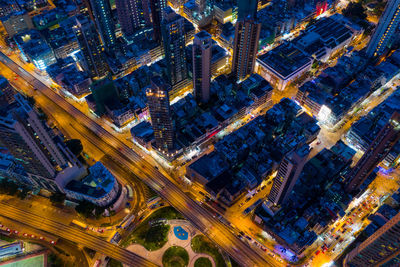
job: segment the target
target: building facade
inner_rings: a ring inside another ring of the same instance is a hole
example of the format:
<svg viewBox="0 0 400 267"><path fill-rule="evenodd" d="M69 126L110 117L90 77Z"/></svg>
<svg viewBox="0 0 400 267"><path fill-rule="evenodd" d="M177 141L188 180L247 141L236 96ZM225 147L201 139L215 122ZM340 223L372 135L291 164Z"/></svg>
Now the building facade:
<svg viewBox="0 0 400 267"><path fill-rule="evenodd" d="M260 37L261 24L257 22L254 18L247 18L240 20L236 23L234 45L233 49L232 72L235 76L238 81L243 80L250 75L251 75L254 69L258 47L259 35Z"/></svg>
<svg viewBox="0 0 400 267"><path fill-rule="evenodd" d="M346 192L352 192L358 190L359 188L377 166L387 155L392 147L397 143L400 138L400 113L394 112L391 118L387 124L382 128L370 145L367 150L362 157L355 166L346 176L347 185L346 186Z"/></svg>
<svg viewBox="0 0 400 267"><path fill-rule="evenodd" d="M140 27L141 20L140 17L141 5L140 1L136 0L116 0L115 2L117 11L118 19L121 25L122 31L123 32L125 36L129 36L133 35L136 29Z"/></svg>
<svg viewBox="0 0 400 267"><path fill-rule="evenodd" d="M117 43L115 32L115 26L112 17L111 10L110 1L106 0L91 0L91 6L98 31L99 31L102 42L106 51L112 53L116 48Z"/></svg>
<svg viewBox="0 0 400 267"><path fill-rule="evenodd" d="M379 56L383 53L386 48L390 46L396 31L400 22L400 0L389 0L386 5L386 7L383 13L368 45L366 52L369 57Z"/></svg>
<svg viewBox="0 0 400 267"><path fill-rule="evenodd" d="M400 253L400 213L399 213L388 221L366 240L360 244L345 256L344 267L352 267L375 266L382 266ZM389 266L398 266L396 264Z"/></svg>
<svg viewBox="0 0 400 267"><path fill-rule="evenodd" d="M80 15L77 19L77 23L74 29L75 34L79 44L81 52L83 56L85 66L84 66L89 73L91 77L95 79L99 79L107 75L108 71L107 64L104 57L101 44L94 24L88 18Z"/></svg>
<svg viewBox="0 0 400 267"><path fill-rule="evenodd" d="M21 95L15 95L16 103L10 108L8 113L0 117L0 145L8 149L9 153L21 164L32 179L32 184L36 184L39 187L47 189L51 191L58 191L58 187L54 179L58 171L62 170L68 166L70 161L69 155L64 146L54 141L51 130L38 116L36 112L26 101Z"/></svg>
<svg viewBox="0 0 400 267"><path fill-rule="evenodd" d="M151 17L153 26L153 39L156 41L161 44L162 36L161 30L162 14L162 10L167 7L167 5L166 0L149 0L150 9L151 13Z"/></svg>
<svg viewBox="0 0 400 267"><path fill-rule="evenodd" d="M153 132L154 130L155 144L156 148L162 152L166 153L172 151L174 148L174 133L170 107L169 96L168 91L169 93L170 86L165 83L160 76L156 76L151 79L151 86L146 91L146 95L152 124Z"/></svg>
<svg viewBox="0 0 400 267"><path fill-rule="evenodd" d="M177 15L169 6L163 10L162 32L165 56L166 60L167 70L167 74L171 86L175 85L186 79L188 75L187 70L186 56L185 49L185 37L184 18Z"/></svg>
<svg viewBox="0 0 400 267"><path fill-rule="evenodd" d="M279 206L283 204L288 198L303 168L309 154L309 149L308 145L304 145L306 146L302 146L298 149L288 153L282 160L279 167L277 174L275 178L270 192L268 196L268 200L275 206Z"/></svg>
<svg viewBox="0 0 400 267"><path fill-rule="evenodd" d="M205 31L201 31L195 35L193 43L192 53L193 65L193 84L196 100L205 103L209 101L210 95L211 71L211 62L212 40L211 35Z"/></svg>

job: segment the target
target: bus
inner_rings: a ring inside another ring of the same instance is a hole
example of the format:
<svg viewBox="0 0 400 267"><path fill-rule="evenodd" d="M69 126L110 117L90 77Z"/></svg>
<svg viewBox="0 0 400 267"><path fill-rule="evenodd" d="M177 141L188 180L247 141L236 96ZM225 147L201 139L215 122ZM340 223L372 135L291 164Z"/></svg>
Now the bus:
<svg viewBox="0 0 400 267"><path fill-rule="evenodd" d="M130 185L126 185L127 192L128 194L128 198L129 200L133 200L133 191L131 186Z"/></svg>
<svg viewBox="0 0 400 267"><path fill-rule="evenodd" d="M82 229L85 230L89 227L85 224L77 220L72 220L71 223L72 224L70 225L77 226Z"/></svg>
<svg viewBox="0 0 400 267"><path fill-rule="evenodd" d="M16 243L12 243L0 246L0 258L8 256L11 256L22 253L24 249L23 247L23 243L21 242L14 242Z"/></svg>
<svg viewBox="0 0 400 267"><path fill-rule="evenodd" d="M131 215L128 219L123 222L121 226L124 230L128 228L131 224L134 219L135 219L135 215Z"/></svg>

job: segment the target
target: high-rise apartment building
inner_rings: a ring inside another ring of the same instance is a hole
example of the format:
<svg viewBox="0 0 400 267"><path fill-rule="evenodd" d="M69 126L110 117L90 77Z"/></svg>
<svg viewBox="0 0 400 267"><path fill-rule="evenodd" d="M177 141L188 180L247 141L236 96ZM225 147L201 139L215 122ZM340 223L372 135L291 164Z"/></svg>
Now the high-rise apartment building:
<svg viewBox="0 0 400 267"><path fill-rule="evenodd" d="M173 86L186 79L188 74L187 73L187 68L185 48L185 37L184 22L184 18L178 15L173 11L171 7L167 7L163 10L162 33L165 55L167 67L167 75L171 86Z"/></svg>
<svg viewBox="0 0 400 267"><path fill-rule="evenodd" d="M347 185L346 186L346 192L352 192L358 190L359 188L372 172L376 167L387 155L393 146L397 143L400 138L400 113L394 112L389 121L380 131L356 165L346 176Z"/></svg>
<svg viewBox="0 0 400 267"><path fill-rule="evenodd" d="M64 144L55 140L54 132L39 118L36 112L21 95L17 94L15 97L16 101L5 114L0 115L0 146L7 148L9 152L24 168L27 173L29 173L32 183L39 187L47 189L51 191L58 191L58 186L55 180L57 172L69 166L69 163L72 158L65 148Z"/></svg>
<svg viewBox="0 0 400 267"><path fill-rule="evenodd" d="M283 158L281 162L276 176L274 179L272 187L270 192L268 196L268 201L272 203L275 206L279 206L283 204L288 198L307 160L310 151L308 145L303 145L297 149L290 152Z"/></svg>
<svg viewBox="0 0 400 267"><path fill-rule="evenodd" d="M161 24L163 16L162 12L167 6L166 0L149 0L150 8L151 12L151 16L153 27L153 39L159 43L161 43L162 37L161 28Z"/></svg>
<svg viewBox="0 0 400 267"><path fill-rule="evenodd" d="M392 41L395 33L399 25L400 21L400 0L389 0L387 3L384 11L368 45L366 52L369 57L380 56L384 51L388 47L390 47Z"/></svg>
<svg viewBox="0 0 400 267"><path fill-rule="evenodd" d="M234 45L233 49L232 72L238 81L243 80L248 76L251 75L254 69L258 49L259 35L260 37L261 24L259 23L253 18L248 17L237 21L235 31Z"/></svg>
<svg viewBox="0 0 400 267"><path fill-rule="evenodd" d="M90 74L91 78L98 79L103 77L107 75L108 71L108 67L103 55L102 46L99 39L95 26L91 20L90 21L86 16L81 15L76 17L76 26L74 26L74 31L80 47L81 52L83 56L85 67Z"/></svg>
<svg viewBox="0 0 400 267"><path fill-rule="evenodd" d="M115 32L115 26L112 18L110 2L109 0L91 0L91 6L96 24L98 30L103 44L106 51L110 53L114 52L116 48L117 42Z"/></svg>
<svg viewBox="0 0 400 267"><path fill-rule="evenodd" d="M125 36L129 36L133 35L136 29L140 27L141 22L141 18L140 11L141 13L142 3L138 0L115 0L117 12L119 23L120 21L122 31Z"/></svg>
<svg viewBox="0 0 400 267"><path fill-rule="evenodd" d="M211 71L211 60L212 40L211 35L205 31L201 31L195 35L193 43L192 53L193 65L193 84L195 97L197 101L205 103L209 101L210 95Z"/></svg>
<svg viewBox="0 0 400 267"><path fill-rule="evenodd" d="M353 267L376 266L398 266L397 264L393 265L383 265L387 263L393 258L399 255L400 251L400 213L399 213L388 221L367 239L346 255L344 262L344 267Z"/></svg>
<svg viewBox="0 0 400 267"><path fill-rule="evenodd" d="M146 94L151 120L152 126L154 133L155 141L155 145L161 152L165 153L172 152L174 148L174 134L173 125L170 108L169 95L170 86L159 76L156 76L151 79L151 86L146 90Z"/></svg>
<svg viewBox="0 0 400 267"><path fill-rule="evenodd" d="M33 26L32 20L27 11L18 11L18 12L14 12L6 16L2 17L0 17L0 19L9 37L10 38L19 33L27 30L34 29L34 24Z"/></svg>

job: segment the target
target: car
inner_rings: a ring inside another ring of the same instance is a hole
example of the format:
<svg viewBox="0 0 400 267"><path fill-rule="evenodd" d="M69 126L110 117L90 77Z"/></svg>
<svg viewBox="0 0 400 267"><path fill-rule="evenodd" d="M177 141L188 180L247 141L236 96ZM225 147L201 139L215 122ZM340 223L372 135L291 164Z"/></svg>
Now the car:
<svg viewBox="0 0 400 267"><path fill-rule="evenodd" d="M57 243L53 240L51 240L50 243L54 245Z"/></svg>
<svg viewBox="0 0 400 267"><path fill-rule="evenodd" d="M265 185L261 187L261 190L264 190L266 186Z"/></svg>
<svg viewBox="0 0 400 267"><path fill-rule="evenodd" d="M16 230L12 231L16 234L18 234L20 232Z"/></svg>
<svg viewBox="0 0 400 267"><path fill-rule="evenodd" d="M261 246L260 248L265 252L267 252L267 249L265 247Z"/></svg>
<svg viewBox="0 0 400 267"><path fill-rule="evenodd" d="M44 240L45 238L41 236L39 238L40 240Z"/></svg>
<svg viewBox="0 0 400 267"><path fill-rule="evenodd" d="M322 251L318 250L315 252L315 255L320 255L318 254Z"/></svg>
<svg viewBox="0 0 400 267"><path fill-rule="evenodd" d="M246 198L245 202L248 202L251 198L252 197L247 197L249 198Z"/></svg>

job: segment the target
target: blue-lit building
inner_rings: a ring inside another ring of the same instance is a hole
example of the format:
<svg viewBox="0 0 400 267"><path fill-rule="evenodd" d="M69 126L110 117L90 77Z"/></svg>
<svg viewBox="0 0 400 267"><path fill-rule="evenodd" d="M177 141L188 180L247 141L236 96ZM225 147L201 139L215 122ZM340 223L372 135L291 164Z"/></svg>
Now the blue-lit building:
<svg viewBox="0 0 400 267"><path fill-rule="evenodd" d="M68 183L64 189L68 197L77 200L81 201L85 200L91 202L96 205L101 206L107 206L112 204L116 201L119 196L121 192L121 187L116 179L104 165L100 162L96 162L97 163L89 168L89 175L80 181L74 180Z"/></svg>
<svg viewBox="0 0 400 267"><path fill-rule="evenodd" d="M26 62L30 62L34 64L38 69L44 71L50 65L55 63L56 59L54 54L51 48L45 40L37 30L30 30L19 33L13 37L18 47L21 52L21 56Z"/></svg>

